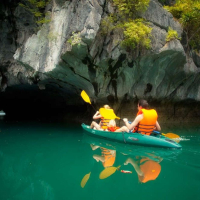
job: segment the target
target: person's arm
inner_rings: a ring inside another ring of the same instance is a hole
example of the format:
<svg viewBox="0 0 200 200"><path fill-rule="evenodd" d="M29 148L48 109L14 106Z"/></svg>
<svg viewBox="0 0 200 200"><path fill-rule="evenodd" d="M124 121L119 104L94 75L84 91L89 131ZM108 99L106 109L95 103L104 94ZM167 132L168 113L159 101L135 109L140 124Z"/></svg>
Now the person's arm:
<svg viewBox="0 0 200 200"><path fill-rule="evenodd" d="M161 131L161 128L158 122L159 121L156 121L155 130L160 131Z"/></svg>
<svg viewBox="0 0 200 200"><path fill-rule="evenodd" d="M122 120L126 123L125 124L129 130L131 130L135 128L136 125L137 127L137 125L143 118L143 114L141 114L137 116L134 121L130 124L129 123L127 118L125 118Z"/></svg>
<svg viewBox="0 0 200 200"><path fill-rule="evenodd" d="M143 176L144 174L141 170L139 164L137 163L138 162L133 159L134 158L129 158L125 161L124 165L126 165L130 163L134 168L136 172L139 176Z"/></svg>
<svg viewBox="0 0 200 200"><path fill-rule="evenodd" d="M102 117L103 116L101 116L99 111L97 111L93 117L93 119L98 119Z"/></svg>

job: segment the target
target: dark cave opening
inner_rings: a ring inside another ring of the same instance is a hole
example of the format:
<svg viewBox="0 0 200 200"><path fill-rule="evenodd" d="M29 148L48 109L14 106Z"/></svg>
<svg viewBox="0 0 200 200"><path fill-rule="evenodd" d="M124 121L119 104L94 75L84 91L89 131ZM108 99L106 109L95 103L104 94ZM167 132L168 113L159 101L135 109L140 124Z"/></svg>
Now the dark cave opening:
<svg viewBox="0 0 200 200"><path fill-rule="evenodd" d="M73 122L80 122L87 119L92 118L93 112L91 106L86 103L78 96L74 94L61 93L58 91L39 90L37 86L27 87L25 86L21 87L8 87L5 92L0 92L0 110L2 110L6 113L5 118L9 120L38 120L42 119L45 120L51 119L60 120L65 119ZM76 102L80 102L79 104Z"/></svg>

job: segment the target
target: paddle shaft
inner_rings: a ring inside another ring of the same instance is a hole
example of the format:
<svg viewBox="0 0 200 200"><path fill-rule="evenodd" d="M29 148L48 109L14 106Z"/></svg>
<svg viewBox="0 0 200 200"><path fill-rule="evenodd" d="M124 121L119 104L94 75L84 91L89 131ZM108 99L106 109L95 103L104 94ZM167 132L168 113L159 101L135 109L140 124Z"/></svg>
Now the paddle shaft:
<svg viewBox="0 0 200 200"><path fill-rule="evenodd" d="M90 104L94 110L96 113L96 110L92 104Z"/></svg>

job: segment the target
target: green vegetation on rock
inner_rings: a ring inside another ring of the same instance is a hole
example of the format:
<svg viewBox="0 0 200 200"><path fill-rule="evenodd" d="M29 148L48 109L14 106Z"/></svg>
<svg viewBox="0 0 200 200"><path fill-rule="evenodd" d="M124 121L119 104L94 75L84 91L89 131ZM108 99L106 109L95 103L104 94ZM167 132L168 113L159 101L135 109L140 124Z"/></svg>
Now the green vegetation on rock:
<svg viewBox="0 0 200 200"><path fill-rule="evenodd" d="M124 23L124 39L122 43L123 46L130 47L133 49L134 49L137 47L144 47L148 49L151 47L151 41L150 39L152 28L148 27L147 23L146 25L144 21L145 20L139 19L135 20L130 22Z"/></svg>
<svg viewBox="0 0 200 200"><path fill-rule="evenodd" d="M72 31L72 36L69 38L67 42L71 44L72 46L76 44L78 44L78 46L81 42L80 32L77 33L73 32Z"/></svg>
<svg viewBox="0 0 200 200"><path fill-rule="evenodd" d="M20 1L19 5L27 10L34 15L36 23L39 25L50 22L50 20L48 19L46 19L46 15L45 10L46 5L51 1L49 0L21 0L21 3Z"/></svg>
<svg viewBox="0 0 200 200"><path fill-rule="evenodd" d="M174 39L176 39L180 40L181 38L178 37L178 34L176 30L174 30L170 27L169 27L167 36L166 37L166 42L168 42Z"/></svg>
<svg viewBox="0 0 200 200"><path fill-rule="evenodd" d="M193 49L200 50L200 1L198 0L177 0L175 4L172 6L165 6L164 8L166 9L173 14L174 17L177 18L182 25L186 34L186 47L190 47L190 45Z"/></svg>
<svg viewBox="0 0 200 200"><path fill-rule="evenodd" d="M137 48L141 49L142 48L147 48L147 49L151 47L151 40L150 40L152 28L149 25L144 19L138 17L139 13L143 12L147 9L149 4L149 0L111 0L112 4L113 4L117 11L117 15L115 15L111 14L103 19L101 25L101 31L104 35L109 33L115 29L123 30L124 39L123 40L121 44L125 48L133 49Z"/></svg>
<svg viewBox="0 0 200 200"><path fill-rule="evenodd" d="M114 5L117 7L119 12L121 16L126 17L137 17L137 15L139 12L143 12L147 9L149 4L149 0L113 0Z"/></svg>
<svg viewBox="0 0 200 200"><path fill-rule="evenodd" d="M108 15L110 16L106 16L101 22L101 32L103 35L107 35L106 34L111 32L114 28L116 28L115 24L114 26L115 21L115 17L112 15Z"/></svg>

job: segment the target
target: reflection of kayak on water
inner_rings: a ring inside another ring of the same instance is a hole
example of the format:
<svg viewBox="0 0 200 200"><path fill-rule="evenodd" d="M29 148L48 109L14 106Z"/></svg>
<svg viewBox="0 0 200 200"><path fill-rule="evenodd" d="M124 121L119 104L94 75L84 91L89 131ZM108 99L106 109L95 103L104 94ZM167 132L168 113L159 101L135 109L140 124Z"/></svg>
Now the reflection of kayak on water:
<svg viewBox="0 0 200 200"><path fill-rule="evenodd" d="M159 175L161 171L161 165L159 164L163 159L170 160L175 160L181 151L182 153L181 149L171 149L139 146L121 143L113 141L98 137L94 137L84 132L82 142L90 145L93 151L97 149L101 150L101 156L94 153L93 157L97 162L101 161L103 165L104 167L103 171L99 174L99 179L105 179L109 177L114 174L121 173L127 174L126 176L131 178L134 171L137 173L139 182L146 183L146 182L155 180ZM81 187L84 188L89 179L91 173L86 172L88 173L82 178L81 183ZM122 158L120 165L115 166L114 159L113 162L110 162L110 158L115 158L116 154L120 154L119 158ZM105 160L99 158L103 155L102 153L106 153ZM108 158L108 165L104 165L106 158ZM111 153L115 151L115 154Z"/></svg>
<svg viewBox="0 0 200 200"><path fill-rule="evenodd" d="M132 144L146 146L162 147L169 148L181 148L181 145L174 141L162 135L156 135L150 136L138 133L117 132L102 131L100 130L90 129L90 126L83 124L82 123L82 128L87 131L88 134L95 136L101 137L107 139L125 143L128 144Z"/></svg>
<svg viewBox="0 0 200 200"><path fill-rule="evenodd" d="M135 146L127 144L120 143L113 141L109 141L105 139L91 136L87 134L83 134L82 142L88 144L92 147L98 147L101 151L107 149L107 152L116 152L115 156L119 154L124 155L118 158L122 158L121 165L117 166L112 165L107 166L99 175L99 179L105 179L116 173L117 171L126 174L132 174L135 170L137 174L139 182L145 183L149 181L156 180L159 175L161 171L161 167L160 162L164 159L175 159L181 151L180 149L173 150L169 149L160 148L160 149L153 147ZM81 181L85 183L89 180L85 178L89 175L85 175L83 179ZM95 151L97 149L91 148ZM131 177L131 175L125 175ZM94 154L93 157L94 159Z"/></svg>
<svg viewBox="0 0 200 200"><path fill-rule="evenodd" d="M98 146L112 150L116 150L119 154L120 153L124 155L135 156L146 156L150 158L151 159L156 160L155 157L155 155L164 158L162 159L167 159L167 160L176 158L176 157L181 151L180 149L176 149L176 150L160 148L150 147L139 146L115 142L115 141L108 140L101 138L91 136L87 134L83 134L83 139L81 140L85 143L86 143Z"/></svg>

